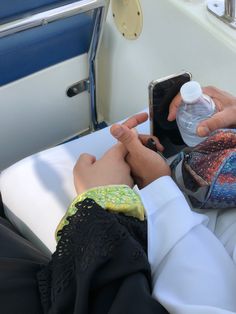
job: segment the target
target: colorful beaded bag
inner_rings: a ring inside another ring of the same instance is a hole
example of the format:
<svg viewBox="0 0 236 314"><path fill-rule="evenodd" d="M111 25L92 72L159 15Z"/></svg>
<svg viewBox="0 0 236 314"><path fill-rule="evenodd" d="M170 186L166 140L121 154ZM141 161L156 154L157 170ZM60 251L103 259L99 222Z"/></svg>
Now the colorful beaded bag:
<svg viewBox="0 0 236 314"><path fill-rule="evenodd" d="M193 148L186 148L180 153L177 156L171 164L172 174L174 179L181 189L188 197L193 206L199 208L231 208L236 207L236 129L221 129L214 132L205 140Z"/></svg>

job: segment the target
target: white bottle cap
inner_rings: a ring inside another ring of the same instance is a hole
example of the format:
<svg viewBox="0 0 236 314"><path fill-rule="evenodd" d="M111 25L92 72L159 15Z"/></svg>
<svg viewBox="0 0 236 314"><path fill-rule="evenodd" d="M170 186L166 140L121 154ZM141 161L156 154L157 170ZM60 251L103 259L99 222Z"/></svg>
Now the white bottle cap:
<svg viewBox="0 0 236 314"><path fill-rule="evenodd" d="M201 87L199 83L195 81L191 81L186 83L181 87L180 91L183 101L187 103L191 103L194 102L201 97L202 93L202 91Z"/></svg>

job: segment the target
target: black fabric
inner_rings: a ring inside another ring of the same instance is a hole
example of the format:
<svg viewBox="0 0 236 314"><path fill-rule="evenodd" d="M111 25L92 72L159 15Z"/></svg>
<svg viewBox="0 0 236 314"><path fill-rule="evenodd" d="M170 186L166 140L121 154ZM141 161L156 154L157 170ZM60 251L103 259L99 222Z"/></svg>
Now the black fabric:
<svg viewBox="0 0 236 314"><path fill-rule="evenodd" d="M77 204L78 212L68 219L69 222L60 233L61 238L50 262L41 252L34 248L32 244L20 236L5 219L0 218L0 298L1 314L50 314L55 313L60 314L103 314L107 313L114 314L133 314L144 313L166 314L167 312L158 302L151 297L151 275L146 253L146 223L133 218L121 215L108 213L101 208L92 200L88 199Z"/></svg>
<svg viewBox="0 0 236 314"><path fill-rule="evenodd" d="M27 241L17 234L9 222L2 218L0 218L0 314L42 314L42 308L39 295L37 279L36 274L41 268L49 262L47 258Z"/></svg>
<svg viewBox="0 0 236 314"><path fill-rule="evenodd" d="M81 314L117 314L148 313L163 314L167 312L158 302L151 297L151 278L150 269L146 253L146 223L133 218L107 212L100 207L91 199L87 199L77 205L78 210L75 215L68 218L68 224L59 232L60 238L56 251L53 255L51 262L38 273L39 287L41 295L44 313L68 314L72 313Z"/></svg>

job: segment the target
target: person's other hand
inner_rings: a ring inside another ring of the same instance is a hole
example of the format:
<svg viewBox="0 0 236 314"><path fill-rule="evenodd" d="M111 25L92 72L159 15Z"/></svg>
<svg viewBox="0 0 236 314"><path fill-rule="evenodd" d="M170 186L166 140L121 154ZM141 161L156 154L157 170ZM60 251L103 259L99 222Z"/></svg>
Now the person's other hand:
<svg viewBox="0 0 236 314"><path fill-rule="evenodd" d="M203 137L208 135L215 130L221 128L225 128L230 127L236 124L236 97L230 94L215 87L210 86L203 88L203 93L206 94L212 98L217 108L217 112L210 118L203 121L199 123L197 130L197 134ZM177 111L181 103L181 96L179 93L172 101L170 105L169 111L168 120L171 121L175 120Z"/></svg>
<svg viewBox="0 0 236 314"><path fill-rule="evenodd" d="M126 162L125 163L125 158L127 154L127 149L121 144L119 143L115 145L102 156L102 158L96 161L95 157L89 154L81 154L75 166L73 171L74 177L74 182L75 188L77 193L80 194L91 188L108 185L114 185L125 184L131 187L133 186L133 180L130 173L130 168Z"/></svg>
<svg viewBox="0 0 236 314"><path fill-rule="evenodd" d="M131 168L131 172L135 182L141 189L161 176L170 175L170 168L162 157L157 153L149 149L143 145L139 138L137 134L132 128L146 120L146 116L142 116L142 114L139 114L129 119L122 125L118 124L114 124L111 128L111 134L127 148L128 154L126 160Z"/></svg>
<svg viewBox="0 0 236 314"><path fill-rule="evenodd" d="M132 129L146 121L148 118L148 114L144 112L142 113L140 113L136 114L129 118L124 122L122 124L126 126L130 129ZM152 135L144 134L138 134L136 133L138 137L142 144L146 146L149 140L152 139L155 143L157 150L161 152L165 149L164 148L161 144L158 138Z"/></svg>

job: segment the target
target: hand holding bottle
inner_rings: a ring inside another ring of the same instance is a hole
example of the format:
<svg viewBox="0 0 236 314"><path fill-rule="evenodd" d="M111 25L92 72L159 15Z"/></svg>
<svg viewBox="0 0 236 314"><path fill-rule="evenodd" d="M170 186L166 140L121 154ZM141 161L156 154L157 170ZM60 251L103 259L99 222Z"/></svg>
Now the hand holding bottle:
<svg viewBox="0 0 236 314"><path fill-rule="evenodd" d="M215 104L211 98L203 94L202 89L199 83L195 81L191 81L186 83L181 87L180 92L182 101L180 105L176 114L176 120L179 130L184 141L188 146L195 146L201 142L203 138L198 136L197 131L198 126L200 122L205 120L211 117L215 113L216 109Z"/></svg>
<svg viewBox="0 0 236 314"><path fill-rule="evenodd" d="M231 127L236 125L236 97L224 91L212 86L204 87L202 92L212 98L217 108L217 112L211 117L199 123L197 129L197 134L202 137L204 137L208 135L215 130L220 128L224 128ZM171 121L175 120L177 111L181 103L182 98L179 93L172 101L170 105L169 111L168 120Z"/></svg>

